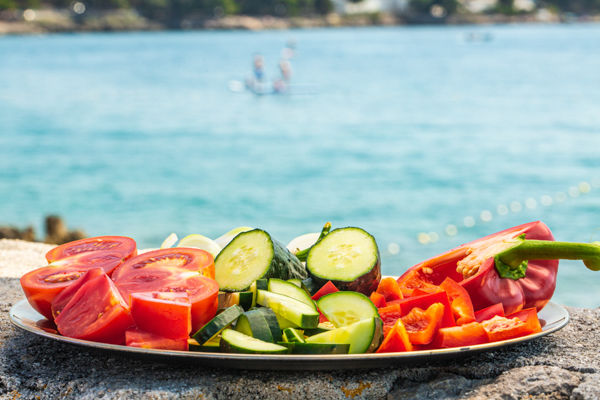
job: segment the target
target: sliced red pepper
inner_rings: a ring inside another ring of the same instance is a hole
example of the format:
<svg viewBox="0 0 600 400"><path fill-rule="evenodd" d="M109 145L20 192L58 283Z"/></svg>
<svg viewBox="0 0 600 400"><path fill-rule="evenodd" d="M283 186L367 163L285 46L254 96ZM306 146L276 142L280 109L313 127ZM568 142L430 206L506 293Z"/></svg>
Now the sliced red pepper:
<svg viewBox="0 0 600 400"><path fill-rule="evenodd" d="M409 337L404 325L401 319L398 319L394 325L389 332L385 336L384 340L380 346L376 353L382 353L401 352L412 351L413 347L409 339Z"/></svg>
<svg viewBox="0 0 600 400"><path fill-rule="evenodd" d="M476 320L473 305L467 291L452 279L448 277L444 280L440 286L440 288L446 292L450 301L453 314L457 325L461 325L473 322Z"/></svg>
<svg viewBox="0 0 600 400"><path fill-rule="evenodd" d="M482 324L488 335L490 342L496 342L521 337L534 333L534 331L532 327L516 317L511 319L496 316L491 319L483 322Z"/></svg>
<svg viewBox="0 0 600 400"><path fill-rule="evenodd" d="M384 324L383 328L384 332L384 335L387 335L389 331L393 328L396 323L402 316L400 306L397 304L392 304L385 307L378 309L378 312Z"/></svg>
<svg viewBox="0 0 600 400"><path fill-rule="evenodd" d="M394 278L389 277L381 280L377 288L376 292L384 296L385 300L387 301L400 300L404 298L402 293L398 284Z"/></svg>
<svg viewBox="0 0 600 400"><path fill-rule="evenodd" d="M506 316L507 319L518 318L532 329L534 333L542 332L542 327L538 317L536 308L529 308L531 309L522 310L515 313L509 314L511 315Z"/></svg>
<svg viewBox="0 0 600 400"><path fill-rule="evenodd" d="M373 292L370 297L370 298L374 305L378 308L386 307L387 305L386 301L383 295L380 294L376 292Z"/></svg>
<svg viewBox="0 0 600 400"><path fill-rule="evenodd" d="M408 334L409 339L412 344L430 344L441 325L444 312L444 306L440 303L434 303L425 311L417 307L413 308L409 313L401 318Z"/></svg>
<svg viewBox="0 0 600 400"><path fill-rule="evenodd" d="M441 303L444 307L444 314L441 327L447 327L456 326L456 324L451 309L447 293L443 291L440 292L407 298L402 300L397 300L388 302L388 306L394 304L398 304L401 309L401 316L407 315L413 308L417 307L425 310L435 303Z"/></svg>
<svg viewBox="0 0 600 400"><path fill-rule="evenodd" d="M488 343L489 339L487 333L481 324L477 322L470 323L459 326L439 329L433 341L422 349L434 349L460 347L466 347L475 345Z"/></svg>
<svg viewBox="0 0 600 400"><path fill-rule="evenodd" d="M311 299L315 301L328 294L334 293L339 291L335 285L330 281L329 281L314 294Z"/></svg>
<svg viewBox="0 0 600 400"><path fill-rule="evenodd" d="M505 317L504 309L502 303L499 303L494 305L478 311L475 314L476 321L480 323L486 320L492 319L495 316Z"/></svg>

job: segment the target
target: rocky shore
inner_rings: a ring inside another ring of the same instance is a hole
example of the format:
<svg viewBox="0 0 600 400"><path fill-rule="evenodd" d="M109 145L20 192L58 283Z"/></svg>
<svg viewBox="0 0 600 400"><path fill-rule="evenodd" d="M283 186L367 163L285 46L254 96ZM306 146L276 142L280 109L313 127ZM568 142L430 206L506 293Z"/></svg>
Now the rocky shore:
<svg viewBox="0 0 600 400"><path fill-rule="evenodd" d="M44 253L53 246L3 239L0 243L0 368L0 399L131 399L383 399L600 399L600 310L567 308L573 320L563 330L533 342L468 358L426 365L351 371L296 372L244 371L149 363L108 355L94 354L22 331L12 325L8 317L10 307L23 298L18 279L24 272L45 264Z"/></svg>
<svg viewBox="0 0 600 400"><path fill-rule="evenodd" d="M143 17L133 10L95 11L86 12L85 17L76 15L67 10L46 10L35 10L35 19L28 21L17 18L13 20L0 20L0 35L15 34L40 34L70 32L142 31L175 29L188 30L251 30L255 31L273 29L311 28L357 26L386 26L420 24L438 24L457 25L474 24L478 25L524 23L556 23L561 21L557 15L549 14L542 18L535 14L527 14L510 16L498 14L491 15L475 14L453 14L447 18L439 19L427 16L398 16L393 14L381 13L345 15L331 14L324 16L317 16L284 18L268 16L259 16L233 15L220 18L189 18L182 20L178 26L170 27ZM589 22L598 21L590 17Z"/></svg>

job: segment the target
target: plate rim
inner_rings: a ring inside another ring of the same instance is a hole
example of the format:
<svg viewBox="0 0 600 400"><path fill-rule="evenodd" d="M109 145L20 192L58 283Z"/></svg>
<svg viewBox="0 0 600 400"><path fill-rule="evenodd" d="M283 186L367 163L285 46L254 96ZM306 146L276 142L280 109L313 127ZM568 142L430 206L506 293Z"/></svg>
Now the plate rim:
<svg viewBox="0 0 600 400"><path fill-rule="evenodd" d="M222 368L266 370L312 370L380 368L384 366L417 364L462 357L512 346L532 341L560 330L570 322L570 315L564 307L550 301L546 306L561 314L559 318L547 323L541 332L532 335L496 342L465 347L395 353L344 354L332 355L288 355L217 353L147 349L102 343L70 338L58 334L54 334L21 321L25 318L34 324L46 318L33 309L25 298L10 307L9 318L14 325L23 330L45 338L95 351L117 353L128 357L170 363L212 365L217 361ZM32 312L40 316L36 321L20 315L24 312Z"/></svg>

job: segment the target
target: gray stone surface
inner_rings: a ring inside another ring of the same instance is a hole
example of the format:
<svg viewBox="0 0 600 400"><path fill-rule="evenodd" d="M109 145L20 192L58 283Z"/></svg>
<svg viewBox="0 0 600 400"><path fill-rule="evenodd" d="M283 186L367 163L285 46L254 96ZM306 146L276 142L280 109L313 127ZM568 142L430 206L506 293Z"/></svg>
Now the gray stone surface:
<svg viewBox="0 0 600 400"><path fill-rule="evenodd" d="M94 354L22 331L11 324L7 312L23 295L17 278L0 277L0 399L125 399L132 398L157 399L434 399L600 399L600 309L591 310L568 308L573 321L563 330L533 342L460 360L425 365L354 371L292 372L242 371L149 363L106 355ZM36 265L44 249L34 244L30 247L20 242L3 241L0 245L0 266L4 257L11 256L10 263Z"/></svg>

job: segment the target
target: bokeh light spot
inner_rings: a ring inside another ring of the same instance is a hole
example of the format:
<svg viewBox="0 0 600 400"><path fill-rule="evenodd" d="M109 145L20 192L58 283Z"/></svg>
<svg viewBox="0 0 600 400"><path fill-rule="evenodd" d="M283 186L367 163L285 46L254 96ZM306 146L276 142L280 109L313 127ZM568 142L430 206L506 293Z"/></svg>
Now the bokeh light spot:
<svg viewBox="0 0 600 400"><path fill-rule="evenodd" d="M497 209L497 213L500 215L507 215L509 211L509 210L507 206L502 204L503 205L498 205Z"/></svg>
<svg viewBox="0 0 600 400"><path fill-rule="evenodd" d="M449 224L445 229L446 234L449 236L453 236L457 234L458 232L458 230L456 226L452 224Z"/></svg>
<svg viewBox="0 0 600 400"><path fill-rule="evenodd" d="M525 203L526 207L529 209L533 209L537 207L537 201L533 198L528 198Z"/></svg>
<svg viewBox="0 0 600 400"><path fill-rule="evenodd" d="M491 221L493 218L493 216L491 212L487 210L485 210L480 213L480 217L482 221L487 222Z"/></svg>
<svg viewBox="0 0 600 400"><path fill-rule="evenodd" d="M514 201L510 203L510 207L511 211L515 212L519 212L522 210L522 206L520 202L516 201Z"/></svg>
<svg viewBox="0 0 600 400"><path fill-rule="evenodd" d="M591 191L591 187L589 183L585 182L581 182L579 185L579 191L582 193L588 193Z"/></svg>
<svg viewBox="0 0 600 400"><path fill-rule="evenodd" d="M561 203L567 200L567 195L563 192L557 192L555 196L555 200L559 203Z"/></svg>
<svg viewBox="0 0 600 400"><path fill-rule="evenodd" d="M388 246L388 252L393 255L397 254L400 252L400 248L398 244L394 243L390 243Z"/></svg>
<svg viewBox="0 0 600 400"><path fill-rule="evenodd" d="M468 216L463 219L463 224L464 222L465 227L473 227L475 224L475 219L472 217Z"/></svg>
<svg viewBox="0 0 600 400"><path fill-rule="evenodd" d="M553 201L552 197L547 195L543 195L541 198L541 204L545 206L549 206L552 205Z"/></svg>
<svg viewBox="0 0 600 400"><path fill-rule="evenodd" d="M428 234L421 232L423 233L419 233L417 237L418 241L422 244L426 244L430 242L430 238Z"/></svg>
<svg viewBox="0 0 600 400"><path fill-rule="evenodd" d="M571 187L568 192L570 197L575 198L579 196L581 192L580 192L578 187Z"/></svg>

